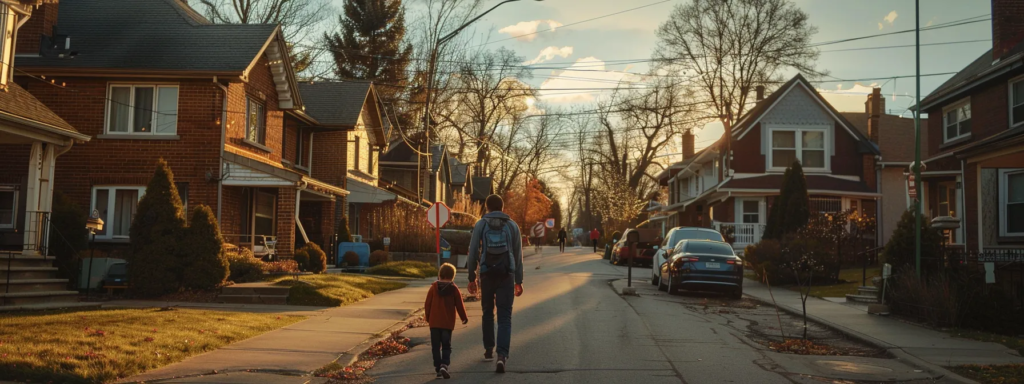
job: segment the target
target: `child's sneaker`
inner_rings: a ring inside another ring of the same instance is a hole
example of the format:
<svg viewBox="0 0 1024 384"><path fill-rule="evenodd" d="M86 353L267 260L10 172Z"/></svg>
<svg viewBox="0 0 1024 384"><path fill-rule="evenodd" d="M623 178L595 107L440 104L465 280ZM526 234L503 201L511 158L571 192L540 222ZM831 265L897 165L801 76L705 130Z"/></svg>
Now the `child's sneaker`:
<svg viewBox="0 0 1024 384"><path fill-rule="evenodd" d="M505 366L507 358L507 357L503 356L499 356L497 360L496 367L496 373L505 373Z"/></svg>
<svg viewBox="0 0 1024 384"><path fill-rule="evenodd" d="M439 372L439 376L444 378L445 379L450 379L450 375L448 371L448 366L446 365L441 365Z"/></svg>
<svg viewBox="0 0 1024 384"><path fill-rule="evenodd" d="M443 376L439 369L436 373L435 379L442 379L443 377Z"/></svg>
<svg viewBox="0 0 1024 384"><path fill-rule="evenodd" d="M494 359L492 350L488 350L485 350L484 357L484 361L493 361Z"/></svg>

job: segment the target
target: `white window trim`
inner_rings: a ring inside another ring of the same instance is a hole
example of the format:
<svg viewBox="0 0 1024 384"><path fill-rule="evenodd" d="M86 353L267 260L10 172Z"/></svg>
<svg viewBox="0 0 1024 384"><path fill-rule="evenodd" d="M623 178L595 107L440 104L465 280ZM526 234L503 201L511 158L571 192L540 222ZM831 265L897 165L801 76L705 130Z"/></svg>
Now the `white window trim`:
<svg viewBox="0 0 1024 384"><path fill-rule="evenodd" d="M18 220L19 200L19 190L17 186L13 185L0 185L0 191L8 192L13 192L12 219L11 223L0 223L0 229L14 229L17 225Z"/></svg>
<svg viewBox="0 0 1024 384"><path fill-rule="evenodd" d="M765 224L766 220L766 203L764 197L757 197L753 198L735 198L734 221L737 224L744 224L743 219L744 212L743 207L743 203L747 201L756 201L758 204L758 224Z"/></svg>
<svg viewBox="0 0 1024 384"><path fill-rule="evenodd" d="M781 125L777 126L769 126L765 136L767 152L765 165L768 172L785 172L787 167L773 167L773 155L774 149L772 141L773 132L778 131L790 131L795 132L794 136L797 160L802 162L802 139L800 133L810 131L822 131L824 134L824 168L811 168L804 166L802 170L806 173L831 173L831 158L833 154L832 135L832 131L828 125L818 125L798 126Z"/></svg>
<svg viewBox="0 0 1024 384"><path fill-rule="evenodd" d="M180 108L180 87L178 83L159 82L149 83L111 82L107 84L105 109L104 114L104 124L103 133L109 135L132 135L155 136L176 136L178 124L180 120L178 119ZM112 92L114 87L131 87L129 99L131 104L129 107L129 128L127 132L116 132L110 130L110 106L113 101ZM158 133L155 124L158 115L159 97L159 88L174 88L178 89L178 99L176 102L176 113L175 126L173 132ZM153 128L150 132L135 132L133 127L135 112L139 109L134 105L135 99L135 91L136 87L154 87L153 104L151 108Z"/></svg>
<svg viewBox="0 0 1024 384"><path fill-rule="evenodd" d="M1024 82L1024 75L1013 78L1009 81L1007 89L1008 93L1008 102L1009 106L1008 111L1008 120L1010 128L1019 126L1024 125L1024 119L1023 117L1019 123L1013 124L1014 120L1013 111L1014 107L1013 90L1013 86L1018 83ZM1024 104L1024 100L1020 100L1022 101L1016 105Z"/></svg>
<svg viewBox="0 0 1024 384"><path fill-rule="evenodd" d="M971 104L969 97L957 101L943 108L942 113L942 131L943 143L947 143L971 137L971 133L961 134L955 137L950 138L946 137L947 128L949 124L947 120L948 113L953 110ZM970 113L972 114L971 120L973 120L973 105ZM959 126L958 128L958 134L959 132Z"/></svg>
<svg viewBox="0 0 1024 384"><path fill-rule="evenodd" d="M16 20L14 12L11 10L9 5L0 3L0 34L0 53L1 61L7 64L0 66L0 89L6 89L10 80L14 59L14 37L16 33Z"/></svg>
<svg viewBox="0 0 1024 384"><path fill-rule="evenodd" d="M246 95L245 102L246 100L245 128L243 141L251 144L255 144L265 150L270 151L266 146L268 132L267 125L267 105L264 101L252 96ZM257 140L251 140L249 134L251 129L249 116L251 112L250 108L253 103L259 105L262 113L259 117L262 124L262 129Z"/></svg>
<svg viewBox="0 0 1024 384"><path fill-rule="evenodd" d="M139 192L138 199L141 200L145 194L146 186L128 185L98 185L92 187L91 191L89 212L96 210L96 197L98 189L108 189L114 191L114 193L108 193L108 207L113 207L116 203L116 190L136 190ZM109 228L113 225L115 210L109 208L106 217L100 217L104 222L104 228ZM97 233L95 239L128 239L130 236L116 236L112 235L112 231L108 229L103 235Z"/></svg>
<svg viewBox="0 0 1024 384"><path fill-rule="evenodd" d="M1008 177L1011 175L1024 174L1024 168L1013 168L1011 169L1000 169L998 177L999 189L999 211L1005 213L1000 215L999 222L999 232L1000 236L1024 236L1024 232L1007 232L1007 221L1008 219L1005 208L1008 203Z"/></svg>

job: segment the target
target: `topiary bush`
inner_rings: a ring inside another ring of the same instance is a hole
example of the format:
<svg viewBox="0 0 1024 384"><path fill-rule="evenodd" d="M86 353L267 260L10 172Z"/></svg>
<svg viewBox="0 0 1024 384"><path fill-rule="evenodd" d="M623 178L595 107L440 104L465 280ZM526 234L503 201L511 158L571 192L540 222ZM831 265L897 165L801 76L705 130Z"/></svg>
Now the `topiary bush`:
<svg viewBox="0 0 1024 384"><path fill-rule="evenodd" d="M136 213L130 227L130 260L128 267L131 278L131 291L136 295L144 297L155 297L177 291L181 286L183 267L180 258L183 232L185 228L182 203L174 183L172 171L164 160L160 158L144 195L137 205Z"/></svg>
<svg viewBox="0 0 1024 384"><path fill-rule="evenodd" d="M914 268L916 264L915 243L914 209L912 208L904 212L883 251L883 261L892 265L894 271L904 268ZM933 272L941 266L935 262L928 262L942 257L942 234L937 230L932 228L930 221L926 215L921 214L921 243L922 271L928 273Z"/></svg>
<svg viewBox="0 0 1024 384"><path fill-rule="evenodd" d="M223 241L219 227L212 211L209 206L199 204L193 211L190 221L190 225L185 231L187 241L181 244L183 272L182 285L188 289L206 290L216 288L222 285L229 276L229 264L226 254L223 249Z"/></svg>
<svg viewBox="0 0 1024 384"><path fill-rule="evenodd" d="M359 256L356 252L352 251L348 251L344 253L342 260L344 264L348 266L358 266L360 261Z"/></svg>
<svg viewBox="0 0 1024 384"><path fill-rule="evenodd" d="M263 262L255 258L251 250L245 248L241 248L236 252L229 253L227 258L229 262L229 280L235 283L252 282L261 280L265 267Z"/></svg>
<svg viewBox="0 0 1024 384"><path fill-rule="evenodd" d="M371 267L379 265L388 262L388 252L381 250L377 250L372 252L369 258L369 264Z"/></svg>
<svg viewBox="0 0 1024 384"><path fill-rule="evenodd" d="M327 260L325 252L316 244L312 242L309 242L303 247L309 257L309 261L307 263L307 271L319 274L327 270Z"/></svg>
<svg viewBox="0 0 1024 384"><path fill-rule="evenodd" d="M293 257L294 262L297 264L297 268L302 271L307 271L309 267L308 266L310 260L310 256L306 248L304 247L295 250Z"/></svg>
<svg viewBox="0 0 1024 384"><path fill-rule="evenodd" d="M351 242L351 237L350 230L348 224L348 219L347 215L343 215L340 222L337 227L338 242Z"/></svg>

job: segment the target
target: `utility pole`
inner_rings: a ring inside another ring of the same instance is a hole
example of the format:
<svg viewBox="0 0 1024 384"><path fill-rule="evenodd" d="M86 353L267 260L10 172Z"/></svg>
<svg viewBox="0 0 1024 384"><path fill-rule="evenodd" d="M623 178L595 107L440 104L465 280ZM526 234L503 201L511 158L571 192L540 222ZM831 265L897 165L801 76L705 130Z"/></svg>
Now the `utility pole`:
<svg viewBox="0 0 1024 384"><path fill-rule="evenodd" d="M915 33L916 71L915 75L916 83L915 102L916 108L914 116L915 126L915 161L913 165L914 178L914 184L917 194L914 204L915 208L915 266L916 272L919 278L921 277L921 215L922 211L921 200L921 137L920 116L921 112L920 97L921 88L920 83L920 14L919 10L920 0L915 0Z"/></svg>

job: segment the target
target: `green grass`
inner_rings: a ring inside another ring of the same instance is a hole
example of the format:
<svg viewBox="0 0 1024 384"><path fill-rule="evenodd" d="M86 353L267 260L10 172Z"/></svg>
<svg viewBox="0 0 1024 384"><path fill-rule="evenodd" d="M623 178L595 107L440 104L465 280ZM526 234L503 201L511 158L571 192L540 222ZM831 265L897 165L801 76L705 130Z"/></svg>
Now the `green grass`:
<svg viewBox="0 0 1024 384"><path fill-rule="evenodd" d="M1024 338L1020 337L1002 335L998 334L981 331L961 329L949 330L949 334L953 336L958 337L981 341L999 343L1024 355Z"/></svg>
<svg viewBox="0 0 1024 384"><path fill-rule="evenodd" d="M983 384L1017 384L1024 383L1024 364L1009 364L1007 365L968 365L949 367L947 368L960 375Z"/></svg>
<svg viewBox="0 0 1024 384"><path fill-rule="evenodd" d="M437 275L437 268L432 264L424 262L412 261L401 261L397 262L389 262L366 269L368 274L388 276L394 276L414 278L425 278Z"/></svg>
<svg viewBox="0 0 1024 384"><path fill-rule="evenodd" d="M0 315L0 377L7 380L65 383L101 383L110 382L183 360L188 357L202 353L291 324L304 318L296 316L191 310L129 309L101 309L94 310L32 312L20 312Z"/></svg>
<svg viewBox="0 0 1024 384"><path fill-rule="evenodd" d="M830 285L816 285L811 287L810 292L810 296L822 298L823 297L845 297L846 294L856 294L858 286L861 286L863 272L863 268L851 268L849 269L844 269L840 271L839 279L846 282ZM871 277L881 276L880 267L869 267L867 270L868 285L870 286ZM785 287L794 291L799 291L799 286L793 286Z"/></svg>
<svg viewBox="0 0 1024 384"><path fill-rule="evenodd" d="M380 293L405 287L406 283L356 274L322 274L303 276L297 281L291 277L280 277L275 280L275 285L290 286L288 304L293 305L320 306L334 307L350 304L373 296Z"/></svg>

